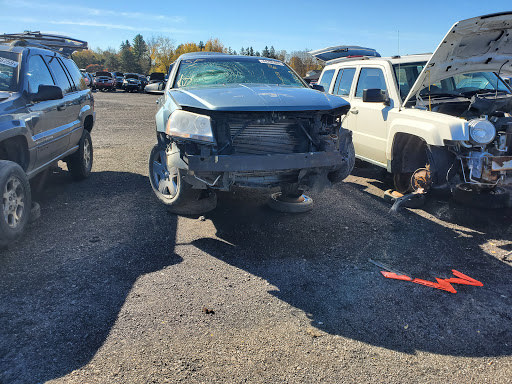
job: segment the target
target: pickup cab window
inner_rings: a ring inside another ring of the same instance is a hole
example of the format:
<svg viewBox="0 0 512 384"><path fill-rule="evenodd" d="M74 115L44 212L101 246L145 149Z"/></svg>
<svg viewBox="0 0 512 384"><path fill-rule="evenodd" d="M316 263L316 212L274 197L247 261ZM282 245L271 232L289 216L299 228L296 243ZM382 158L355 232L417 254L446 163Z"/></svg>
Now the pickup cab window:
<svg viewBox="0 0 512 384"><path fill-rule="evenodd" d="M376 89L387 90L385 79L383 71L379 68L362 68L359 77L357 85L355 97L362 98L363 96L363 91L366 89Z"/></svg>
<svg viewBox="0 0 512 384"><path fill-rule="evenodd" d="M335 70L334 69L330 70L324 71L322 76L318 84L319 85L323 86L326 92L330 91L329 90L332 79L333 79Z"/></svg>
<svg viewBox="0 0 512 384"><path fill-rule="evenodd" d="M348 96L350 92L351 87L355 73L356 68L344 68L339 71L333 91L333 94L343 96Z"/></svg>

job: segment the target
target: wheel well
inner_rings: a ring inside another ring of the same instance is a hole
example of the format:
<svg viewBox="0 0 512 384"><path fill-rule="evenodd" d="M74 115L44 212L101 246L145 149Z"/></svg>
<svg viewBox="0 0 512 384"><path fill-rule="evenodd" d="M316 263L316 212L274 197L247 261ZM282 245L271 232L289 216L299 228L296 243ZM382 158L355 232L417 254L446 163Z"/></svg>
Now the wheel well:
<svg viewBox="0 0 512 384"><path fill-rule="evenodd" d="M0 160L7 160L12 161L18 164L26 171L28 167L29 162L29 158L28 145L27 140L22 136L18 136L3 140L0 144Z"/></svg>
<svg viewBox="0 0 512 384"><path fill-rule="evenodd" d="M84 129L91 133L93 126L93 118L91 115L87 115L84 122Z"/></svg>
<svg viewBox="0 0 512 384"><path fill-rule="evenodd" d="M399 133L394 136L392 155L391 172L396 173L401 173L414 172L416 169L424 167L428 162L427 151L426 153L427 146L426 142L421 138L414 135L402 133Z"/></svg>

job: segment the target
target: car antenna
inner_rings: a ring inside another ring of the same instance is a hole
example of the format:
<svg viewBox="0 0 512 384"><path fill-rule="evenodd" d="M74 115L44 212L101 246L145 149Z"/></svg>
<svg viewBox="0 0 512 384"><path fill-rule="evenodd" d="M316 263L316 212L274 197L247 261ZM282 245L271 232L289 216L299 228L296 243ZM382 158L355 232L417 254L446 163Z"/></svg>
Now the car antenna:
<svg viewBox="0 0 512 384"><path fill-rule="evenodd" d="M398 49L398 55L399 59L398 66L398 77L397 75L398 88L399 104L399 111L401 110L402 102L403 102L401 94L400 78L401 74L400 69L400 41L399 30L397 31Z"/></svg>
<svg viewBox="0 0 512 384"><path fill-rule="evenodd" d="M500 68L497 75L497 80L495 96L495 101L497 98L499 83L500 73L504 65L510 61L508 60L506 60L500 67Z"/></svg>

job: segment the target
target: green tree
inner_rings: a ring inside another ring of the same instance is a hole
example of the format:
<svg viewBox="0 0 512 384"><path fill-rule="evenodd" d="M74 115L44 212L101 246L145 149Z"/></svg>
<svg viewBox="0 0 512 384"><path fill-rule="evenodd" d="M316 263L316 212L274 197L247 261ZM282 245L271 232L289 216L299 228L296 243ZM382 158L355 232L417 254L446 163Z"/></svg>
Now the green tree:
<svg viewBox="0 0 512 384"><path fill-rule="evenodd" d="M138 68L132 48L128 40L127 40L121 44L120 60L121 64L121 70L124 72L135 72Z"/></svg>
<svg viewBox="0 0 512 384"><path fill-rule="evenodd" d="M204 45L203 41L200 41L198 45L198 46L201 52L202 51L203 51L205 47L205 43Z"/></svg>
<svg viewBox="0 0 512 384"><path fill-rule="evenodd" d="M254 56L254 51L252 46L248 48L248 55L250 56Z"/></svg>
<svg viewBox="0 0 512 384"><path fill-rule="evenodd" d="M269 54L268 46L265 46L265 47L262 52L262 56L265 57L270 57Z"/></svg>
<svg viewBox="0 0 512 384"><path fill-rule="evenodd" d="M269 52L268 57L275 59L277 59L276 53L274 48L275 47L271 46Z"/></svg>
<svg viewBox="0 0 512 384"><path fill-rule="evenodd" d="M137 73L148 73L149 69L151 63L150 62L147 45L142 35L138 34L133 38L133 43L132 50L134 55L135 63L134 67L135 67Z"/></svg>

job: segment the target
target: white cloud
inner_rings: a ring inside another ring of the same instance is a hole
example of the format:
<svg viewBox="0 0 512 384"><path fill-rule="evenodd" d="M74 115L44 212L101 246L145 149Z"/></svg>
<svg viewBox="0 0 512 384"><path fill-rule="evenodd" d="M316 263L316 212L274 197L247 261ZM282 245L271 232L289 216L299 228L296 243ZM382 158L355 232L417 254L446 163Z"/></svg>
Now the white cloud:
<svg viewBox="0 0 512 384"><path fill-rule="evenodd" d="M169 16L165 15L136 12L121 11L108 9L92 8L77 5L46 2L30 2L22 0L15 1L17 2L9 1L5 1L1 3L8 7L27 8L32 9L36 8L57 11L64 11L68 14L75 14L99 16L115 16L130 19L137 19L149 21L154 20L171 23L183 23L186 21L185 17L179 16Z"/></svg>

